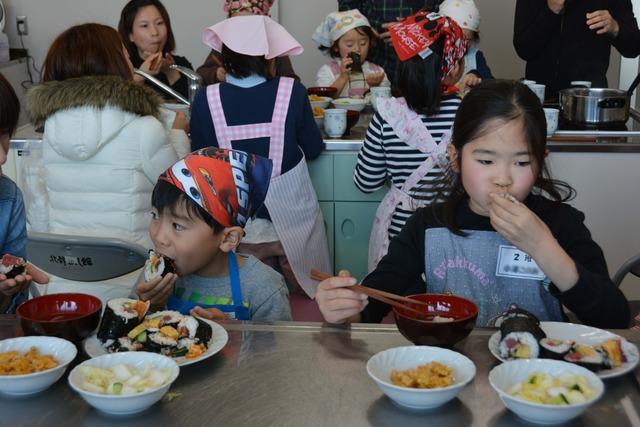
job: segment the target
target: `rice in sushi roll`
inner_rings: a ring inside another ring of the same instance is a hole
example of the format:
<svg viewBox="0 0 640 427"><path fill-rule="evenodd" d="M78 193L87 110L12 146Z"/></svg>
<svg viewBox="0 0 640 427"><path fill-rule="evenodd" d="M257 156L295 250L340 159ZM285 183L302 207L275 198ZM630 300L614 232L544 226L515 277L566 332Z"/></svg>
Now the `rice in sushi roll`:
<svg viewBox="0 0 640 427"><path fill-rule="evenodd" d="M544 338L539 341L541 352L541 356L544 358L554 359L558 360L562 360L564 357L571 349L575 342L568 340L562 340L550 338Z"/></svg>
<svg viewBox="0 0 640 427"><path fill-rule="evenodd" d="M594 348L590 346L582 344L575 344L568 353L564 356L564 360L571 363L575 363L592 371L597 371L605 367L604 363L604 359L601 353Z"/></svg>
<svg viewBox="0 0 640 427"><path fill-rule="evenodd" d="M597 350L602 354L604 358L603 363L608 368L614 368L618 367L627 361L626 356L622 348L622 344L621 340L616 338L607 341L597 347Z"/></svg>
<svg viewBox="0 0 640 427"><path fill-rule="evenodd" d="M149 250L149 258L145 266L144 273L144 278L147 282L155 278L159 277L163 277L167 274L176 272L175 264L173 260L163 255L158 253L153 250Z"/></svg>
<svg viewBox="0 0 640 427"><path fill-rule="evenodd" d="M97 337L104 343L109 340L116 340L127 335L131 330L141 323L150 305L149 301L144 302L139 300L124 298L116 298L108 301L98 330Z"/></svg>
<svg viewBox="0 0 640 427"><path fill-rule="evenodd" d="M538 358L540 353L539 341L547 336L536 321L526 317L515 316L504 320L500 325L501 337L499 348L500 356L504 359L519 359Z"/></svg>
<svg viewBox="0 0 640 427"><path fill-rule="evenodd" d="M27 263L24 259L10 254L5 254L2 258L0 265L0 274L2 274L8 279L12 279L26 271Z"/></svg>

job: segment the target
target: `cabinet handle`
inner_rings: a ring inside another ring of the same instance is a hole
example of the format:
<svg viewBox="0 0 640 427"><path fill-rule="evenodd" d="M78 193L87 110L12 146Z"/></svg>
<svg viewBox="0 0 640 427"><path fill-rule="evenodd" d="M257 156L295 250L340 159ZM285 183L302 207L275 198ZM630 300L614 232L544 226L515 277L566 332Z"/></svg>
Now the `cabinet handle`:
<svg viewBox="0 0 640 427"><path fill-rule="evenodd" d="M348 219L347 219L342 222L341 227L341 231L343 236L347 238L351 238L354 236L355 232L355 225L353 221Z"/></svg>

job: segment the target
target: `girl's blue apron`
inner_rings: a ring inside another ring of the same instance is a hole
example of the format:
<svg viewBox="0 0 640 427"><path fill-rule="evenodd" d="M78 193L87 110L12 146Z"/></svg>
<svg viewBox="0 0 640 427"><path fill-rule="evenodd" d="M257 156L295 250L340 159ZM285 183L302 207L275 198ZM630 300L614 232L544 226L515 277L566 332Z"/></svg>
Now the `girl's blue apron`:
<svg viewBox="0 0 640 427"><path fill-rule="evenodd" d="M249 313L249 309L243 305L242 292L237 261L235 253L230 252L228 256L228 265L231 284L232 298L232 304L221 305L217 304L212 305L187 301L177 298L173 293L170 297L167 304L168 310L174 310L186 315L190 313L191 310L197 306L204 308L215 308L220 310L225 313L235 313L234 318L238 320L250 320Z"/></svg>

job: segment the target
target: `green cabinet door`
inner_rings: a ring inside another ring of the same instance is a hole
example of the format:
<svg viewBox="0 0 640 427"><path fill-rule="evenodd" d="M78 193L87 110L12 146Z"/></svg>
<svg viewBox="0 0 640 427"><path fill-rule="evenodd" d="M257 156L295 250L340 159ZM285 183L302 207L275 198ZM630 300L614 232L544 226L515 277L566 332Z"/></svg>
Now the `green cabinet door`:
<svg viewBox="0 0 640 427"><path fill-rule="evenodd" d="M324 202L320 201L319 204L323 215L326 233L329 249L331 267L333 272L335 263L334 260L334 226L335 222L334 217L334 202Z"/></svg>
<svg viewBox="0 0 640 427"><path fill-rule="evenodd" d="M367 273L368 245L371 229L378 204L377 202L336 202L334 208L335 220L334 225L335 229L334 234L335 241L334 252L334 270L337 272L345 268L360 281L364 278Z"/></svg>

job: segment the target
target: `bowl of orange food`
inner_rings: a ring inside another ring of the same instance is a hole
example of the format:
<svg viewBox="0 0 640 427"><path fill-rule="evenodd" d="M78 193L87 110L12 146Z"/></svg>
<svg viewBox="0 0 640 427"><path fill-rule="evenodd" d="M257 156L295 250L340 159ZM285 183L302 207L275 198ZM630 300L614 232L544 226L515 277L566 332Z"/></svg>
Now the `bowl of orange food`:
<svg viewBox="0 0 640 427"><path fill-rule="evenodd" d="M22 337L7 339L0 341L0 393L17 396L34 394L44 390L56 382L64 373L68 365L75 359L77 352L76 346L69 341L56 337L33 336L35 337Z"/></svg>
<svg viewBox="0 0 640 427"><path fill-rule="evenodd" d="M415 410L422 410L435 408L444 404L455 398L458 394L475 376L476 368L473 362L465 356L454 351L437 347L421 346L408 346L387 349L372 356L367 363L367 372L384 394L392 400L398 406Z"/></svg>
<svg viewBox="0 0 640 427"><path fill-rule="evenodd" d="M311 94L312 95L308 95L309 100L312 107L318 107L323 109L327 108L330 103L332 100L332 98L324 96L320 96ZM315 116L315 111L314 114Z"/></svg>

